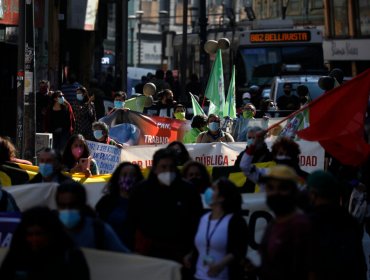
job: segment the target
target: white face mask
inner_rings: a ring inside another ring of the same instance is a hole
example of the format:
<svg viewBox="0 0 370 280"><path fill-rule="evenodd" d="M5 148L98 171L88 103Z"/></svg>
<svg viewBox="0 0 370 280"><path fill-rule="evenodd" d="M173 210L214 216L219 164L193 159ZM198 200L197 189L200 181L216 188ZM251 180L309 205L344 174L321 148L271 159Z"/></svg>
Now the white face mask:
<svg viewBox="0 0 370 280"><path fill-rule="evenodd" d="M163 185L170 186L175 179L176 177L176 173L174 172L161 172L163 173L159 173L157 176L158 179Z"/></svg>
<svg viewBox="0 0 370 280"><path fill-rule="evenodd" d="M290 157L286 155L277 155L276 158L276 160L291 160L291 157Z"/></svg>

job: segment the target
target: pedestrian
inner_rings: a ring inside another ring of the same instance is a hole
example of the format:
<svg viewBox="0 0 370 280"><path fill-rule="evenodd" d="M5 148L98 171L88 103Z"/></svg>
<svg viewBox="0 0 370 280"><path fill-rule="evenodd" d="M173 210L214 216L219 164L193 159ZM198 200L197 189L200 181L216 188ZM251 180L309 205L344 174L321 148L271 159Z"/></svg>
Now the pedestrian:
<svg viewBox="0 0 370 280"><path fill-rule="evenodd" d="M308 173L302 170L299 165L299 161L300 149L298 144L293 140L287 137L280 137L276 139L271 148L272 158L277 164L282 165L286 165L294 169L298 175L300 180L299 185L303 186L308 175ZM254 142L248 145L240 161L240 168L249 179L256 183L258 183L260 179L265 173L269 171L269 168L259 168L252 164L252 161L256 152L256 148L263 140L267 132L265 129L261 132L257 132Z"/></svg>
<svg viewBox="0 0 370 280"><path fill-rule="evenodd" d="M90 156L90 152L88 146L84 137L80 134L75 134L70 137L67 143L62 156L62 163L65 171L72 173L84 173L86 177L93 175L99 175L99 169L95 160Z"/></svg>
<svg viewBox="0 0 370 280"><path fill-rule="evenodd" d="M195 250L186 256L184 261L186 266L190 267L192 258L196 259L194 278L199 280L208 279L215 279L236 280L243 279L244 271L242 265L242 261L246 256L248 244L248 230L246 222L241 213L242 199L234 183L225 178L221 178L214 183L213 186L208 188L205 193L205 201L209 206L212 209L201 217L195 239Z"/></svg>
<svg viewBox="0 0 370 280"><path fill-rule="evenodd" d="M178 120L186 120L186 107L185 109L184 105L180 104L176 104L174 108L174 118Z"/></svg>
<svg viewBox="0 0 370 280"><path fill-rule="evenodd" d="M44 125L44 131L48 132L53 134L53 148L58 151L63 151L66 143L71 135L73 134L75 125L75 117L71 106L68 101L64 98L64 94L58 90L52 93L51 98L52 101L47 109L45 114Z"/></svg>
<svg viewBox="0 0 370 280"><path fill-rule="evenodd" d="M184 134L183 141L184 144L192 143L196 143L196 140L199 134L202 132L207 130L207 118L203 115L195 115L192 120L191 126L192 128Z"/></svg>
<svg viewBox="0 0 370 280"><path fill-rule="evenodd" d="M21 221L13 235L11 244L0 269L0 279L7 279L47 280L51 279L58 280L72 279L73 280L86 280L90 279L88 264L81 250L77 248L73 241L64 230L62 225L58 219L57 215L47 208L43 207L37 207L28 210L23 213Z"/></svg>
<svg viewBox="0 0 370 280"><path fill-rule="evenodd" d="M284 95L280 96L277 100L277 104L278 110L286 111L280 114L280 116L284 116L288 115L294 111L298 110L299 109L301 105L301 101L299 97L293 94L292 93L292 84L290 83L284 83L283 87Z"/></svg>
<svg viewBox="0 0 370 280"><path fill-rule="evenodd" d="M166 89L158 93L158 99L157 103L152 106L153 107L145 108L144 113L148 114L149 115L172 118L173 117L174 109L176 103L174 100L174 96L172 91L168 89Z"/></svg>
<svg viewBox="0 0 370 280"><path fill-rule="evenodd" d="M93 101L93 96L89 96L87 89L84 87L79 87L76 91L76 101L72 105L73 110L75 117L76 124L75 129L75 133L84 135L85 139L93 141L94 139L91 127L92 123L96 121L96 116L95 109Z"/></svg>
<svg viewBox="0 0 370 280"><path fill-rule="evenodd" d="M310 215L313 230L312 237L312 249L313 253L312 260L312 269L313 279L320 280L349 279L354 279L363 280L367 279L366 275L367 268L362 243L362 231L359 224L348 212L345 208L340 205L339 181L329 172L318 170L309 175L307 180L307 184L313 209Z"/></svg>
<svg viewBox="0 0 370 280"><path fill-rule="evenodd" d="M62 168L61 157L60 153L53 149L49 148L44 148L38 155L39 172L29 181L30 184L37 183L62 183L66 181L72 181L71 177L68 176L62 173Z"/></svg>
<svg viewBox="0 0 370 280"><path fill-rule="evenodd" d="M122 162L117 166L105 188L104 192L105 194L98 202L95 207L98 217L111 226L120 239L125 244L129 244L130 240L130 235L127 217L128 206L130 194L137 183L144 179L139 166L128 162Z"/></svg>
<svg viewBox="0 0 370 280"><path fill-rule="evenodd" d="M234 130L233 137L238 140L236 141L239 142L245 142L247 141L246 136L247 136L247 132L250 120L253 120L256 113L256 110L255 106L251 103L249 103L244 105L237 119L235 120L234 125L233 132Z"/></svg>
<svg viewBox="0 0 370 280"><path fill-rule="evenodd" d="M190 155L185 146L182 142L178 141L174 141L169 144L168 145L166 148L173 152L176 158L176 162L177 166L182 166L191 159Z"/></svg>
<svg viewBox="0 0 370 280"><path fill-rule="evenodd" d="M220 125L220 119L217 115L213 114L209 114L207 122L208 126L208 131L204 131L199 134L197 138L196 143L203 143L222 142L234 142L234 140L232 136L227 132L222 131Z"/></svg>
<svg viewBox="0 0 370 280"><path fill-rule="evenodd" d="M247 148L250 146L255 145L255 149L251 161L252 164L269 162L273 160L272 155L265 142L265 139L262 137L257 137L257 134L263 132L263 128L256 126L252 126L248 128L246 135ZM240 190L241 192L250 193L255 193L256 183L247 177L245 182ZM234 165L239 169L240 163L245 151L242 151L237 157Z"/></svg>
<svg viewBox="0 0 370 280"><path fill-rule="evenodd" d="M103 122L99 121L100 122L95 122L92 124L92 128L94 136L96 142L102 143L114 146L121 149L124 146L115 140L109 137L109 129L107 124Z"/></svg>
<svg viewBox="0 0 370 280"><path fill-rule="evenodd" d="M311 225L307 216L298 210L297 205L298 190L297 185L299 178L294 169L284 165L278 165L269 169L265 175L261 177L261 181L265 184L267 206L271 209L275 217L266 228L260 245L261 265L259 269L259 279L264 280L279 280L283 279L290 280L297 279L304 280L309 278L311 255Z"/></svg>
<svg viewBox="0 0 370 280"><path fill-rule="evenodd" d="M141 254L154 257L173 260L181 263L185 255L191 250L199 218L202 212L202 205L200 196L194 186L182 179L178 169L176 167L176 158L173 152L168 149L160 149L153 155L153 164L148 178L137 185L131 194L129 205L129 218L131 231L134 235L133 247L135 251Z"/></svg>
<svg viewBox="0 0 370 280"><path fill-rule="evenodd" d="M114 93L114 107L109 111L107 115L109 115L115 111L119 109L123 109L125 105L125 102L127 98L127 94L125 92L121 91L118 91Z"/></svg>
<svg viewBox="0 0 370 280"><path fill-rule="evenodd" d="M205 165L199 162L190 160L186 163L182 169L182 174L183 178L189 181L195 186L199 193L204 193L205 190L210 186L211 186L211 179L209 174Z"/></svg>
<svg viewBox="0 0 370 280"><path fill-rule="evenodd" d="M46 111L49 106L49 104L51 101L50 82L46 80L41 80L39 83L39 90L36 94L36 132L41 133L45 132L44 129L43 123L45 119Z"/></svg>
<svg viewBox="0 0 370 280"><path fill-rule="evenodd" d="M59 214L59 218L64 225L67 232L78 246L82 247L119 252L128 253L129 251L125 245L120 240L114 231L109 225L94 217L95 214L93 210L87 205L85 188L78 182L68 182L58 186L55 198Z"/></svg>

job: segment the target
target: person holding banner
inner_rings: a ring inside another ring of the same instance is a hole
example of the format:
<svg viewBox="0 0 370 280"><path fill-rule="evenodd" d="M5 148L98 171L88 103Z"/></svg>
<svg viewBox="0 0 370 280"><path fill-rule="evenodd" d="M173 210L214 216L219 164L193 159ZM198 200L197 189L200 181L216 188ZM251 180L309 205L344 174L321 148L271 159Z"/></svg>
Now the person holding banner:
<svg viewBox="0 0 370 280"><path fill-rule="evenodd" d="M97 142L115 146L115 147L120 148L122 149L123 147L124 146L113 139L109 137L109 129L107 124L103 122L99 121L100 122L94 122L92 125L92 126L94 137L95 138Z"/></svg>
<svg viewBox="0 0 370 280"><path fill-rule="evenodd" d="M14 233L11 245L7 254L0 268L0 279L10 279L45 280L49 279L58 280L63 280L67 279L74 280L86 280L90 279L88 264L81 250L77 248L73 241L67 234L57 216L50 209L43 207L35 207L23 213L21 221Z"/></svg>
<svg viewBox="0 0 370 280"><path fill-rule="evenodd" d="M175 104L174 114L174 118L178 120L186 120L185 115L186 117L186 108L181 104L177 104L176 106Z"/></svg>
<svg viewBox="0 0 370 280"><path fill-rule="evenodd" d="M223 142L234 142L234 138L227 132L222 131L220 125L220 119L217 115L213 114L209 114L207 122L208 126L208 131L205 131L199 134L197 138L196 143L204 143Z"/></svg>
<svg viewBox="0 0 370 280"><path fill-rule="evenodd" d="M184 263L186 267L191 267L191 259L196 259L194 279L201 280L217 279L230 280L236 280L243 279L244 270L241 264L244 259L247 252L248 240L248 230L246 222L241 213L242 199L234 183L225 178L221 178L214 183L213 186L208 188L204 194L205 202L210 206L211 211L202 216L198 228L195 238L195 251L187 255L184 259Z"/></svg>
<svg viewBox="0 0 370 280"><path fill-rule="evenodd" d="M125 105L125 102L127 98L127 94L125 92L121 91L118 91L114 93L114 108L113 108L106 114L109 115L118 109L123 109Z"/></svg>
<svg viewBox="0 0 370 280"><path fill-rule="evenodd" d="M99 169L97 164L95 160L90 156L90 152L88 146L84 137L80 134L76 134L71 136L66 145L62 158L62 163L66 171L72 173L84 173L86 177L93 175L99 175Z"/></svg>

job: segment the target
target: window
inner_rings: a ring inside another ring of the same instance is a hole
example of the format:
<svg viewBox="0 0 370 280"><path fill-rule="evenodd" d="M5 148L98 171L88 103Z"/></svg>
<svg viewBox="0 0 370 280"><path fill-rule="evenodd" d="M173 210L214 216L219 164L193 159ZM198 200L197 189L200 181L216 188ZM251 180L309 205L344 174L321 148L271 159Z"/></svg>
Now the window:
<svg viewBox="0 0 370 280"><path fill-rule="evenodd" d="M348 36L349 32L348 13L348 5L347 0L332 0L332 13L331 30L333 35L337 37L343 37Z"/></svg>
<svg viewBox="0 0 370 280"><path fill-rule="evenodd" d="M360 27L360 31L361 35L366 36L370 35L370 0L359 0L359 7Z"/></svg>

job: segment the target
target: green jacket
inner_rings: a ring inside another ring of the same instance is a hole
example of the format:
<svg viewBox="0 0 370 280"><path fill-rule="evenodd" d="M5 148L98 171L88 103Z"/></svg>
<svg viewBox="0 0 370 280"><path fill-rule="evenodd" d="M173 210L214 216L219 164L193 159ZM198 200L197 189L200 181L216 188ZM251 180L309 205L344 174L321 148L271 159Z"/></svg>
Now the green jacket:
<svg viewBox="0 0 370 280"><path fill-rule="evenodd" d="M201 132L202 131L197 128L193 128L186 133L185 134L183 138L183 143L196 143L197 136L201 133Z"/></svg>

